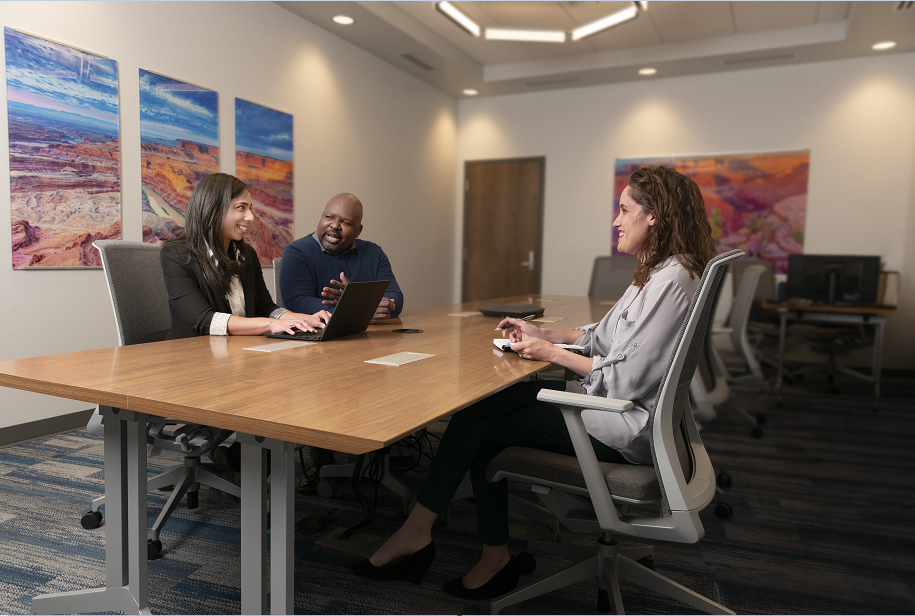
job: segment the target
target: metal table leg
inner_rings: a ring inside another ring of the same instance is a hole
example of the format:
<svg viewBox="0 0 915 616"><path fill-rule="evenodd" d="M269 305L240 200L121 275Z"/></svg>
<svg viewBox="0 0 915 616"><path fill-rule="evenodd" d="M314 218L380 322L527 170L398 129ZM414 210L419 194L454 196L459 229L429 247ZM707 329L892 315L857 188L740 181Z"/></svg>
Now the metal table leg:
<svg viewBox="0 0 915 616"><path fill-rule="evenodd" d="M242 445L241 505L242 511L241 564L242 568L241 609L242 614L266 614L268 605L267 546L267 490L266 461L269 455L271 462L270 553L270 614L294 614L294 492L294 444L282 441L238 433L237 438Z"/></svg>
<svg viewBox="0 0 915 616"><path fill-rule="evenodd" d="M782 403L781 391L783 382L785 344L787 324L787 317L788 315L786 310L779 310L780 324L778 359L778 370L775 388L776 398L776 404L781 407Z"/></svg>
<svg viewBox="0 0 915 616"><path fill-rule="evenodd" d="M875 328L874 341L874 351L872 373L875 394L874 409L876 410L878 406L881 393L880 386L882 363L882 352L884 333L886 321L885 317L877 316L879 317L872 317L872 322Z"/></svg>
<svg viewBox="0 0 915 616"><path fill-rule="evenodd" d="M104 406L99 408L104 418L105 513L106 559L106 586L102 588L42 595L32 599L32 611L37 614L64 614L114 611L129 614L148 614L146 525L147 520L146 481L146 415Z"/></svg>

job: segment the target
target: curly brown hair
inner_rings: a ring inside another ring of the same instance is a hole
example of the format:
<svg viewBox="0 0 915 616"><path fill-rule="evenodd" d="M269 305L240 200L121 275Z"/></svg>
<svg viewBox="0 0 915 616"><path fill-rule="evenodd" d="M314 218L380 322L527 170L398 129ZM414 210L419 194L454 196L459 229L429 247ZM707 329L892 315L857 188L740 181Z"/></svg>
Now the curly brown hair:
<svg viewBox="0 0 915 616"><path fill-rule="evenodd" d="M678 260L690 273L690 277L701 276L707 263L716 253L701 191L693 180L671 168L659 166L642 168L631 175L629 182L630 197L639 204L645 214L655 213L657 222L642 248L640 262L633 274L633 283L641 288L648 282L652 270L672 256L676 256Z"/></svg>

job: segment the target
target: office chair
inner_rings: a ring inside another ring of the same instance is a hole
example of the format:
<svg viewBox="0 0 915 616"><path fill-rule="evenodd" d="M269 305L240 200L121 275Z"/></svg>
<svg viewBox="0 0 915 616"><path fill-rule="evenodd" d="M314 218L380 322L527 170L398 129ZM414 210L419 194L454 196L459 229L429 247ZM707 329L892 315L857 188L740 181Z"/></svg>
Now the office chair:
<svg viewBox="0 0 915 616"><path fill-rule="evenodd" d="M724 327L712 328L712 334L727 334L733 347L733 352L719 349L713 344L709 350L719 354L724 361L726 358L737 361L731 361L732 365L739 363L743 364L745 374L734 375L729 369L727 379L733 383L765 380L757 356L757 350L751 343L748 337L749 316L760 277L766 269L760 265L753 265L744 268L739 280L735 277L736 292L730 313ZM723 361L726 368L729 362Z"/></svg>
<svg viewBox="0 0 915 616"><path fill-rule="evenodd" d="M491 482L506 479L527 483L565 528L573 532L601 535L594 548L546 541L530 541L528 546L574 562L559 572L491 601L491 613L531 598L595 577L599 588L598 608L618 614L624 613L618 581L620 577L680 601L696 609L715 614L733 614L729 609L635 562L652 554L651 546L619 547L611 533L685 543L696 543L705 533L698 513L709 504L716 490L711 462L702 443L691 412L687 393L712 315L714 298L728 263L742 255L742 251L733 251L716 256L707 266L689 308L656 399L656 408L649 420L653 466L598 463L581 418L584 408L618 413L632 408L631 401L608 399L560 391L542 390L537 399L558 405L562 412L576 451L576 457L514 446L505 450L491 462L486 474ZM628 515L631 506L639 506L638 515Z"/></svg>
<svg viewBox="0 0 915 616"><path fill-rule="evenodd" d="M756 259L740 259L731 265L735 289L739 287L743 273L752 267L760 266L764 268L759 277L756 289L750 306L747 327L748 339L756 350L755 356L758 364L778 369L778 357L765 351L766 348L774 349L778 347L779 339L779 319L775 312L763 310L761 303L765 301L776 301L777 295L773 266L771 261ZM791 325L787 334L792 335Z"/></svg>
<svg viewBox="0 0 915 616"><path fill-rule="evenodd" d="M621 297L632 283L632 275L638 264L637 257L625 255L618 256L602 256L596 257L593 266L588 295L594 297L610 297L617 298Z"/></svg>
<svg viewBox="0 0 915 616"><path fill-rule="evenodd" d="M840 374L854 377L869 382L873 382L872 377L837 363L839 357L858 349L873 346L874 342L873 336L868 335L862 326L854 327L833 327L804 324L794 324L791 328L791 333L813 350L827 355L826 363L804 366L791 372L787 375L793 379L810 373L825 372L829 383L829 389L831 393L838 393L839 389L835 377Z"/></svg>
<svg viewBox="0 0 915 616"><path fill-rule="evenodd" d="M727 382L728 372L721 359L720 355L716 353L712 336L713 330L710 324L705 333L705 340L700 350L697 366L690 385L689 393L694 415L697 420L704 423L712 420L717 416L715 406L722 404L730 398L730 389ZM719 285L712 299L710 318L714 318L723 290L723 285Z"/></svg>
<svg viewBox="0 0 915 616"><path fill-rule="evenodd" d="M171 324L167 293L159 259L160 247L152 244L119 240L98 240L93 245L99 250L117 325L120 346L165 340ZM174 486L166 503L148 534L148 559L155 559L161 551L160 530L186 494L188 510L197 508L199 485L209 486L212 501L223 492L240 497L240 488L200 465L200 458L225 440L233 432L196 424L184 424L172 419L151 417L147 424L147 442L151 449L150 457L157 455L165 448L184 454L184 462L147 481L147 491ZM101 523L102 515L98 507L105 501L103 496L92 501L91 510L82 517L81 524L85 529L95 528ZM92 433L101 427L101 416L97 409L87 427Z"/></svg>
<svg viewBox="0 0 915 616"><path fill-rule="evenodd" d="M326 464L320 467L321 479L318 485L318 494L324 498L330 498L339 492L333 479L344 478L352 478L356 467L355 461L342 464ZM386 487L402 499L402 511L406 514L412 497L409 488L390 472L390 454L385 454L382 463L379 483ZM273 272L275 288L275 303L279 306L283 306L280 288L280 270L282 257L278 257L273 260ZM304 473L306 467L302 451L304 446L299 445L297 449L299 453L301 465ZM372 465L365 464L362 470L362 477L366 476Z"/></svg>

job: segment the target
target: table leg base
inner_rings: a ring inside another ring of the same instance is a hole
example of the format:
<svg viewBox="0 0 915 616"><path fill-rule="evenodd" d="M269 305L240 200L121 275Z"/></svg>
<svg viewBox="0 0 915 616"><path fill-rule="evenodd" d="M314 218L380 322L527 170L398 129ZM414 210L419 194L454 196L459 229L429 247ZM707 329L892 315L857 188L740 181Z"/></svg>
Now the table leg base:
<svg viewBox="0 0 915 616"><path fill-rule="evenodd" d="M122 612L126 614L152 614L146 604L141 605L131 593L127 585L122 587L110 587L41 595L32 599L32 613L37 614L73 614L97 612Z"/></svg>

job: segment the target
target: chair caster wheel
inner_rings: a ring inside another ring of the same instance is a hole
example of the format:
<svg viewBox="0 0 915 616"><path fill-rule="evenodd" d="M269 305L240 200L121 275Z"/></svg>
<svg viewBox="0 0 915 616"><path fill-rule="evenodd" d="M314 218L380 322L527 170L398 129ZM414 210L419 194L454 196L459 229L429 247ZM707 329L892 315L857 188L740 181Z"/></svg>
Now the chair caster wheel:
<svg viewBox="0 0 915 616"><path fill-rule="evenodd" d="M323 479L318 483L317 492L322 498L329 499L337 494L337 488L335 482L330 479Z"/></svg>
<svg viewBox="0 0 915 616"><path fill-rule="evenodd" d="M152 560L156 559L161 552L162 548L162 542L159 540L154 540L148 539L147 546L147 554L148 560Z"/></svg>
<svg viewBox="0 0 915 616"><path fill-rule="evenodd" d="M732 507L726 503L718 503L715 507L714 513L718 518L723 519L727 519L731 517L733 513Z"/></svg>
<svg viewBox="0 0 915 616"><path fill-rule="evenodd" d="M100 511L89 511L81 517L81 526L85 529L95 529L101 524L103 517Z"/></svg>
<svg viewBox="0 0 915 616"><path fill-rule="evenodd" d="M717 478L717 484L722 487L731 487L732 483L731 477L726 473L722 471L718 473Z"/></svg>
<svg viewBox="0 0 915 616"><path fill-rule="evenodd" d="M761 429L757 426L756 426L751 429L751 433L752 437L757 439L761 438L763 434Z"/></svg>
<svg viewBox="0 0 915 616"><path fill-rule="evenodd" d="M197 491L191 492L190 491L186 493L187 509L192 510L198 508L199 504L199 494Z"/></svg>
<svg viewBox="0 0 915 616"><path fill-rule="evenodd" d="M758 424L762 425L766 423L767 417L764 413L757 413L756 416L756 420Z"/></svg>

